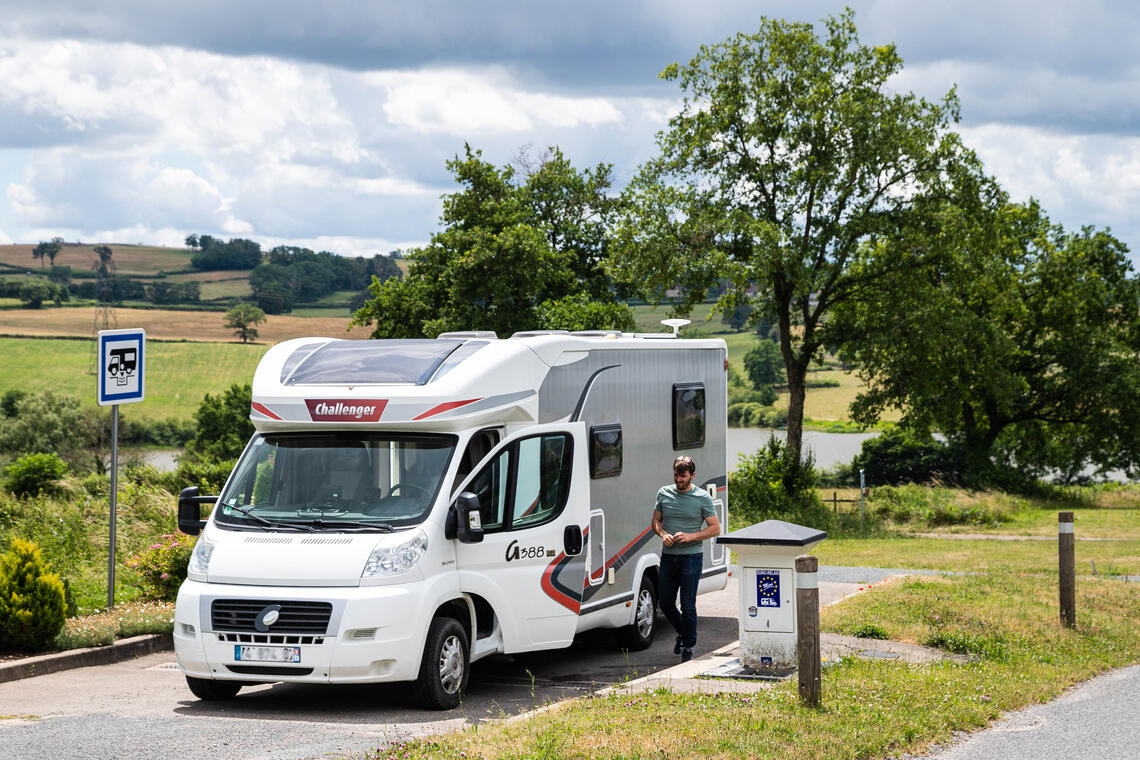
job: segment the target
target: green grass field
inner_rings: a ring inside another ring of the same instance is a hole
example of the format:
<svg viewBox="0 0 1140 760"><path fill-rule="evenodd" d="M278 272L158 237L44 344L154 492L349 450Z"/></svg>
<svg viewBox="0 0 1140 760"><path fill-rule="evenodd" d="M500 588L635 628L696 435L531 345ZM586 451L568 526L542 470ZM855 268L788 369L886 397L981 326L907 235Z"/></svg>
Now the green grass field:
<svg viewBox="0 0 1140 760"><path fill-rule="evenodd" d="M121 410L123 414L143 419L191 418L206 393L217 394L233 384L250 382L257 363L269 346L231 343L184 343L147 341L145 398L143 402L126 405ZM97 391L95 375L88 372L94 368L94 341L2 338L0 348L6 358L4 372L0 374L0 393L14 389L34 392L45 389L77 397L94 406Z"/></svg>

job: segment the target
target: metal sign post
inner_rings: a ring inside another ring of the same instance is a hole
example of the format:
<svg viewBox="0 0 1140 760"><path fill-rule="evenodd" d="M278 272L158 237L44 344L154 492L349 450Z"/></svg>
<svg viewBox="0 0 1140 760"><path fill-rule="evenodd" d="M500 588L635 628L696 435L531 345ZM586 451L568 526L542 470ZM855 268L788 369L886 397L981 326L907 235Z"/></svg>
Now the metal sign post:
<svg viewBox="0 0 1140 760"><path fill-rule="evenodd" d="M116 539L119 404L143 401L145 393L145 331L141 329L102 330L98 334L98 406L112 406L110 499L109 526L108 587L108 609L114 607Z"/></svg>

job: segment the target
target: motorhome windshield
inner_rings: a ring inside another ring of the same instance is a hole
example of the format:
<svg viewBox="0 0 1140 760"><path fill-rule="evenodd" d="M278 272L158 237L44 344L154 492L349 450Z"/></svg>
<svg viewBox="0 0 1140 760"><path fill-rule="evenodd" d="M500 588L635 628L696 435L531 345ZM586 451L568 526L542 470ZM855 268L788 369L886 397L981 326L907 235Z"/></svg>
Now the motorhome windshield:
<svg viewBox="0 0 1140 760"><path fill-rule="evenodd" d="M454 435L403 435L373 432L352 433L270 434L257 436L244 453L219 500L216 520L220 527L262 530L290 530L383 531L420 523L425 518L435 498L456 443Z"/></svg>

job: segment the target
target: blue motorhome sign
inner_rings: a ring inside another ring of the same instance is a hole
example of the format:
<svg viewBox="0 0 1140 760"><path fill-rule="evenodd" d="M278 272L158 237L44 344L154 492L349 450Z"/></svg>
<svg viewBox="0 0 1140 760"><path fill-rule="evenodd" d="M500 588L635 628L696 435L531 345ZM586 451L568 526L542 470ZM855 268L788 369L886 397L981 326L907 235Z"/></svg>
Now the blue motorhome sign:
<svg viewBox="0 0 1140 760"><path fill-rule="evenodd" d="M141 329L102 330L98 334L98 405L104 406L143 401L145 392L145 331Z"/></svg>

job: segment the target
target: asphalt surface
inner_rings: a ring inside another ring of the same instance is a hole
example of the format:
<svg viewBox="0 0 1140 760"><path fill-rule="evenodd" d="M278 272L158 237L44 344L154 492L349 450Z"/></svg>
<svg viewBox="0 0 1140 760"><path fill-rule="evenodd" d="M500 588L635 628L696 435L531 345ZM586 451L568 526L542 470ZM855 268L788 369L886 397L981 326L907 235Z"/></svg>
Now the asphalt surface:
<svg viewBox="0 0 1140 760"><path fill-rule="evenodd" d="M936 749L922 757L928 760L1061 760L1140 757L1140 666L1132 666L1103 675L1072 688L1059 698L1047 704L1037 705L1012 713L990 727L962 738L951 746Z"/></svg>

